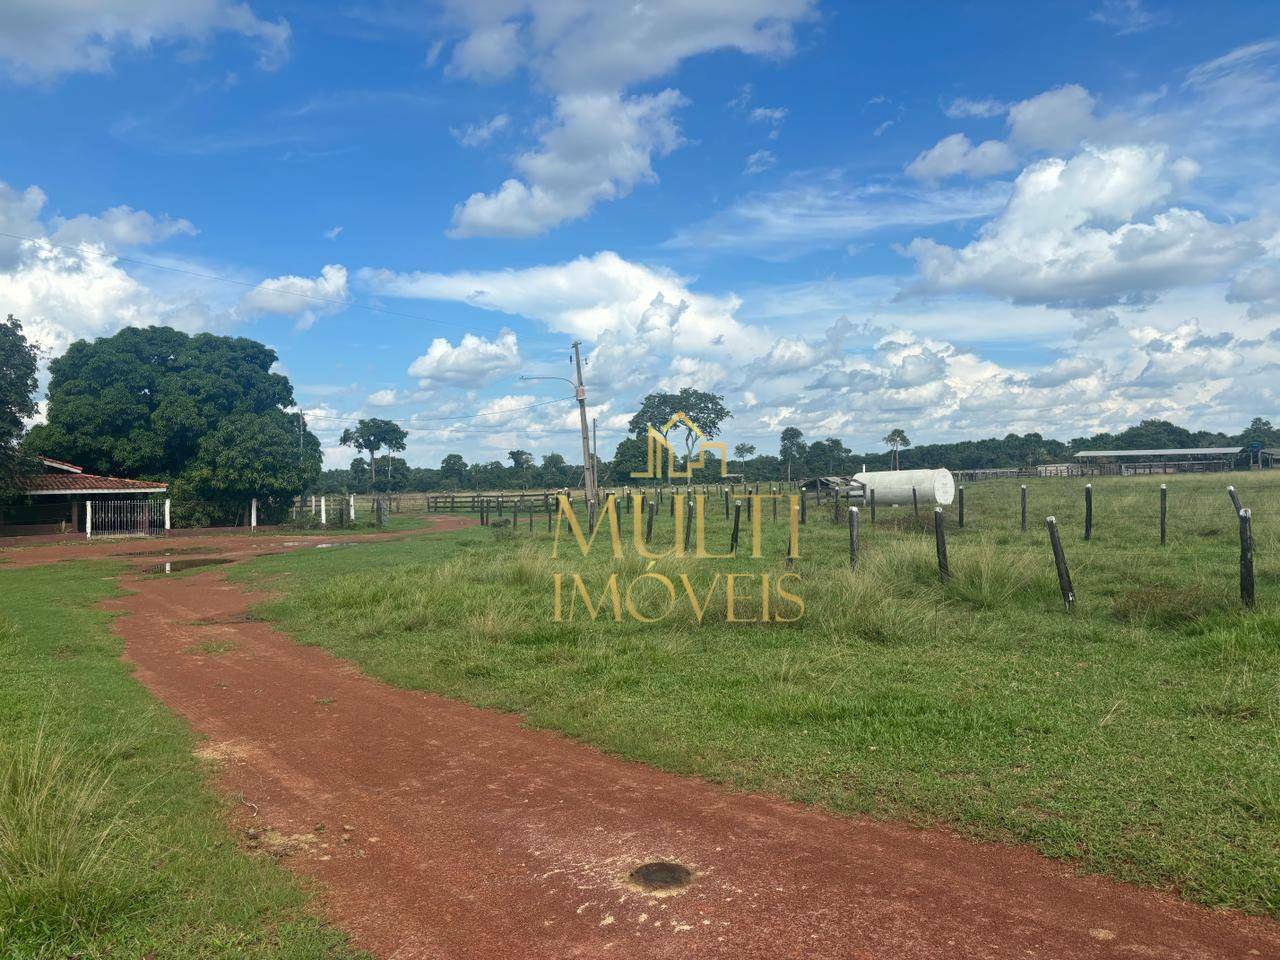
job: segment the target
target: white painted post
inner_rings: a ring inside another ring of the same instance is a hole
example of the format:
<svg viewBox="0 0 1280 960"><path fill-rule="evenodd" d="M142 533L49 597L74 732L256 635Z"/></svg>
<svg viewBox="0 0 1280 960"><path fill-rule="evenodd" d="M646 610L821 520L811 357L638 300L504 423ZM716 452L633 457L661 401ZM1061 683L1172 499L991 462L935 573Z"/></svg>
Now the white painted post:
<svg viewBox="0 0 1280 960"><path fill-rule="evenodd" d="M327 525L326 516L326 508L327 496L322 496L320 499L320 521L321 525Z"/></svg>
<svg viewBox="0 0 1280 960"><path fill-rule="evenodd" d="M316 496L311 494L311 501L310 505L311 509L311 515L314 516L316 512Z"/></svg>
<svg viewBox="0 0 1280 960"><path fill-rule="evenodd" d="M171 500L167 497L164 504L164 529L167 533L171 528Z"/></svg>
<svg viewBox="0 0 1280 960"><path fill-rule="evenodd" d="M87 540L92 538L92 501L87 499L85 501L86 513L85 515L86 535Z"/></svg>
<svg viewBox="0 0 1280 960"><path fill-rule="evenodd" d="M256 530L258 523L258 500L256 497L251 499L251 511L250 522L251 530Z"/></svg>
<svg viewBox="0 0 1280 960"><path fill-rule="evenodd" d="M355 494L349 494L349 518L352 523L356 520Z"/></svg>

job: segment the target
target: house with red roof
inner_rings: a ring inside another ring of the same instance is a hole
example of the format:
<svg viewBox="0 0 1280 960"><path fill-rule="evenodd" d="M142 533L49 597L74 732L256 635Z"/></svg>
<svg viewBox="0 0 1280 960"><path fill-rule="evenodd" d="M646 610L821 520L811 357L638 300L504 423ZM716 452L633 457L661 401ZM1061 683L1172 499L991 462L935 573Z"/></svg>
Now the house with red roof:
<svg viewBox="0 0 1280 960"><path fill-rule="evenodd" d="M7 505L0 503L0 536L84 532L87 512L85 501L114 501L143 500L167 493L167 484L86 473L80 466L46 457L36 457L43 470L27 476L21 481L22 493L16 501Z"/></svg>

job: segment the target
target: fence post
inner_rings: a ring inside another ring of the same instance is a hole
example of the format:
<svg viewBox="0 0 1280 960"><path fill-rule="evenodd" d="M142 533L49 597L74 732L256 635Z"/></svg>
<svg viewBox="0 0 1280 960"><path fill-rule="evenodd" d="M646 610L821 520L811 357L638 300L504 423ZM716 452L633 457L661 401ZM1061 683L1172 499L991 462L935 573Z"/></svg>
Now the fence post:
<svg viewBox="0 0 1280 960"><path fill-rule="evenodd" d="M1160 486L1160 514L1159 518L1160 542L1162 546L1166 545L1167 519L1167 485L1162 483Z"/></svg>
<svg viewBox="0 0 1280 960"><path fill-rule="evenodd" d="M684 548L687 552L689 546L691 534L691 528L694 511L694 497L690 495L684 496L685 508L683 539Z"/></svg>
<svg viewBox="0 0 1280 960"><path fill-rule="evenodd" d="M1021 518L1021 531L1026 533L1027 527L1027 488L1024 483L1020 488Z"/></svg>
<svg viewBox="0 0 1280 960"><path fill-rule="evenodd" d="M849 507L848 512L849 546L849 557L850 571L853 572L856 568L858 557L858 507Z"/></svg>
<svg viewBox="0 0 1280 960"><path fill-rule="evenodd" d="M320 522L322 526L327 525L326 510L327 496L321 496L320 501ZM254 522L256 526L256 498L254 501Z"/></svg>
<svg viewBox="0 0 1280 960"><path fill-rule="evenodd" d="M255 497L251 499L250 520L250 530L256 530L258 523L257 514L258 516L258 499Z"/></svg>
<svg viewBox="0 0 1280 960"><path fill-rule="evenodd" d="M937 559L940 575L944 581L950 577L947 547L944 525L944 512L942 507L935 507L934 523Z"/></svg>
<svg viewBox="0 0 1280 960"><path fill-rule="evenodd" d="M801 490L800 505L800 516L799 523L807 525L807 491Z"/></svg>
<svg viewBox="0 0 1280 960"><path fill-rule="evenodd" d="M1233 485L1229 485L1227 488L1227 492L1237 516L1243 508L1239 497Z"/></svg>
<svg viewBox="0 0 1280 960"><path fill-rule="evenodd" d="M873 525L876 521L876 495L874 487L870 489L869 494L870 518Z"/></svg>
<svg viewBox="0 0 1280 960"><path fill-rule="evenodd" d="M92 501L86 498L85 503L86 512L85 517L86 539L92 539Z"/></svg>
<svg viewBox="0 0 1280 960"><path fill-rule="evenodd" d="M1240 559L1240 594L1244 606L1250 608L1254 606L1255 598L1254 555L1254 544L1251 526L1251 510L1243 507L1239 513Z"/></svg>
<svg viewBox="0 0 1280 960"><path fill-rule="evenodd" d="M1093 519L1093 490L1091 484L1086 484L1084 493L1085 503L1084 538L1088 542L1091 538Z"/></svg>
<svg viewBox="0 0 1280 960"><path fill-rule="evenodd" d="M646 524L645 540L646 544L651 543L654 521L656 510L656 502L649 499L648 504Z"/></svg>
<svg viewBox="0 0 1280 960"><path fill-rule="evenodd" d="M310 512L313 517L316 513L316 496L313 494L310 499L311 500L310 507Z"/></svg>
<svg viewBox="0 0 1280 960"><path fill-rule="evenodd" d="M964 495L965 489L961 484L958 489L958 527L963 528L965 524L965 499Z"/></svg>
<svg viewBox="0 0 1280 960"><path fill-rule="evenodd" d="M166 498L164 506L164 528L166 532L171 531L171 500Z"/></svg>
<svg viewBox="0 0 1280 960"><path fill-rule="evenodd" d="M354 493L349 495L349 520L354 523L356 519L355 494Z"/></svg>
<svg viewBox="0 0 1280 960"><path fill-rule="evenodd" d="M1076 599L1070 577L1066 559L1061 544L1055 517L1049 516L1045 521L1048 532L1053 553L1060 587L1065 607L1068 614L1072 611Z"/></svg>
<svg viewBox="0 0 1280 960"><path fill-rule="evenodd" d="M913 505L913 514L918 517L918 497L917 488L913 485L912 489Z"/></svg>
<svg viewBox="0 0 1280 960"><path fill-rule="evenodd" d="M731 545L730 549L731 555L736 556L739 537L740 518L741 510L741 501L735 501L731 539Z"/></svg>
<svg viewBox="0 0 1280 960"><path fill-rule="evenodd" d="M786 569L791 569L798 554L798 533L801 520L801 507L793 502L788 532L788 541L785 562Z"/></svg>

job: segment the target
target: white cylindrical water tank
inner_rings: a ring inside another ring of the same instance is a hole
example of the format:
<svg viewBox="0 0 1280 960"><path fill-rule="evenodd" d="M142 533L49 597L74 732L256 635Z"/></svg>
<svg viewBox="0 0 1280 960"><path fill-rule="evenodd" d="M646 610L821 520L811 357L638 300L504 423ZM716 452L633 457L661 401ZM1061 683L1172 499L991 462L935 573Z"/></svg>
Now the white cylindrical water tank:
<svg viewBox="0 0 1280 960"><path fill-rule="evenodd" d="M867 472L856 474L854 479L866 485L868 498L871 490L875 490L877 506L913 505L913 487L918 501L921 506L946 506L952 504L955 493L955 484L951 473L945 469L918 469L897 471Z"/></svg>

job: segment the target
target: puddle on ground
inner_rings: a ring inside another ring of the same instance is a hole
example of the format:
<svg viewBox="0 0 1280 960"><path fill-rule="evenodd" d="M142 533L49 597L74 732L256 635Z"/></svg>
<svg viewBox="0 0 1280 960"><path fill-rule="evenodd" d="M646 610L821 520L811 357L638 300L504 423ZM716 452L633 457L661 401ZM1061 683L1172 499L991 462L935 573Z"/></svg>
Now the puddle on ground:
<svg viewBox="0 0 1280 960"><path fill-rule="evenodd" d="M231 558L217 557L208 557L206 558L196 558L182 559L153 564L142 569L141 573L154 574L171 574L198 567L225 564L232 562Z"/></svg>
<svg viewBox="0 0 1280 960"><path fill-rule="evenodd" d="M109 556L118 557L163 557L167 556L199 553L208 551L210 547L196 546L178 548L166 548L141 551L122 551L114 552Z"/></svg>

